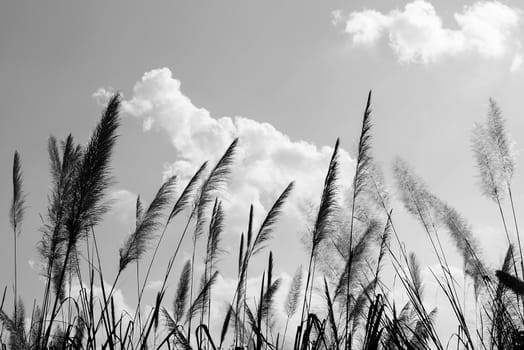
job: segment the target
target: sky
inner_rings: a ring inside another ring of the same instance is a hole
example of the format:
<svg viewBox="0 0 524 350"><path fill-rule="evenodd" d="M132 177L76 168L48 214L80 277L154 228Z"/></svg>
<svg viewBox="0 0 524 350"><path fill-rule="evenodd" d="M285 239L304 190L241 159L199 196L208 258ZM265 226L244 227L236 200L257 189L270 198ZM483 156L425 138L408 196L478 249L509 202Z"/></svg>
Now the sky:
<svg viewBox="0 0 524 350"><path fill-rule="evenodd" d="M116 200L112 210L97 232L107 277L116 274L118 249L133 228L133 205L138 194L148 202L167 175L178 174L182 184L204 160L216 161L234 137L240 136L241 152L225 198L228 227L224 244L229 253L222 261L222 290L231 286L239 234L247 226L248 204L253 204L258 222L288 183L294 179L297 187L272 246L278 269L287 283L298 266L307 264L300 238L306 228L297 223L301 203L317 202L335 138L341 138L343 185L348 187L367 92L372 89L373 153L394 193L391 163L397 155L407 160L437 195L458 209L471 222L486 257L496 267L505 253L504 237L496 207L480 194L470 143L472 125L485 117L490 96L497 101L507 119L518 151L523 143L522 92L524 87L523 6L517 1L294 1L280 2L217 1L213 2L180 1L4 2L0 5L0 154L0 210L7 218L0 223L2 233L0 281L12 287L12 236L7 215L11 196L11 167L14 150L21 152L28 206L19 243L19 289L26 301L39 297L37 242L40 238L41 214L45 214L49 184L47 139L50 134L62 139L71 132L79 142L86 142L109 93L116 91L123 93L122 124L113 162L115 182L109 195ZM397 202L395 212L401 236L409 250L416 251L424 265L436 264L424 233ZM181 223L177 223L169 233L151 277L152 282L159 280ZM128 291L135 277L129 272L121 281L122 303L132 304L136 295ZM523 160L517 155L517 179L513 187L518 210L524 200L518 169ZM460 259L449 242L444 243L453 262L460 267ZM189 246L184 245L178 268L190 254ZM257 272L265 262L266 255L255 262Z"/></svg>

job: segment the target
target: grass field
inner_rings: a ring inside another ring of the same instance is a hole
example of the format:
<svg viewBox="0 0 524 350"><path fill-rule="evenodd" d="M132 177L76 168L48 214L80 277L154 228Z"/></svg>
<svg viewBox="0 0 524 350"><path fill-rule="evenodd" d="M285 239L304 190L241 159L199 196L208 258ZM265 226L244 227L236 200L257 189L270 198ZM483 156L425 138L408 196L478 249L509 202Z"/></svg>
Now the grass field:
<svg viewBox="0 0 524 350"><path fill-rule="evenodd" d="M491 100L486 119L475 126L471 140L480 180L480 193L494 204L502 223L508 248L502 265L493 270L482 258L477 237L459 212L431 192L405 160L396 159L393 166L397 192L405 208L421 225L439 263L439 271L433 271L454 315L457 331L453 334L441 334L436 330L437 310L425 307L420 265L415 255L407 251L396 230L392 204L380 171L373 159L371 97L370 92L363 114L351 190L346 201L340 201L339 142L335 142L330 162L327 166L321 195L311 216L310 229L305 246L309 257L294 275L284 305L277 304L275 296L282 286L281 278L275 278L272 252L273 234L295 184L290 183L275 201L258 227L253 222L253 207L250 212L248 229L238 237L236 288L220 325L210 325L214 286L220 273L221 241L224 230L224 208L221 200L233 171L239 143L250 141L235 139L216 164L204 163L178 194L174 189L179 180L173 175L163 183L148 207L137 197L134 230L119 250L118 273L114 276L105 276L98 249L104 238L96 235L97 228L109 210L108 191L112 181L111 160L119 129L120 95L112 96L87 144L78 145L71 135L60 141L50 136L48 146L52 183L38 251L44 267L45 289L34 296L39 302L30 306L18 297L17 242L26 209L21 156L15 152L13 164L13 194L9 216L12 229L14 261L10 262L14 270L13 295L4 290L0 315L3 347L15 349L74 348L143 349L148 348L195 349L520 349L524 347L524 261L512 191L515 162L503 115L495 102ZM114 294L122 273L139 262L147 267L147 274L136 285L138 300L135 311L118 314L115 310ZM454 277L441 242L443 235L451 238L463 261L465 276L474 286L474 293L466 294ZM250 261L256 256L268 258L254 304L247 296ZM152 268L166 271L154 305L149 309L140 304ZM167 231L179 239L165 267L155 259ZM409 298L405 304L396 304L383 269L391 270ZM180 247L185 240L192 243L192 256L186 261L181 260ZM276 308L285 310L284 328L275 319ZM176 290L166 293L169 277L178 279ZM312 300L321 298L323 312L312 309ZM181 232L171 232L175 219L183 223ZM289 327L289 320L299 315L299 327ZM475 305L473 320L470 310L464 311L467 302ZM80 292L72 294L70 285L79 284ZM151 260L143 258L147 252L153 252ZM96 285L102 289L101 295L94 292ZM107 279L113 282L108 289L104 283ZM174 270L181 271L179 276L171 276ZM197 241L204 250L197 252Z"/></svg>

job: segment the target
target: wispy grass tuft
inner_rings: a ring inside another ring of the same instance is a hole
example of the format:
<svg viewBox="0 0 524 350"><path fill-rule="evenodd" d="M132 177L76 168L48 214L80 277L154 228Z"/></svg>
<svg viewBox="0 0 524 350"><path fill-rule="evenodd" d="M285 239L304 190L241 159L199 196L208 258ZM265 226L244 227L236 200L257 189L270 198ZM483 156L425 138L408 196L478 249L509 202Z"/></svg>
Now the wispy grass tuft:
<svg viewBox="0 0 524 350"><path fill-rule="evenodd" d="M162 222L161 220L164 216L164 212L171 204L172 196L176 181L176 176L172 176L162 184L155 197L143 215L133 233L128 237L123 246L119 251L120 257L119 267L120 271L124 270L128 264L139 260L146 250L151 241L155 236L156 231L162 227Z"/></svg>
<svg viewBox="0 0 524 350"><path fill-rule="evenodd" d="M371 91L364 110L352 188L344 194L339 183L339 139L335 144L323 185L319 206L311 218L307 275L299 268L294 275L284 301L278 297L282 282L275 271L281 271L280 260L270 250L265 271L261 275L258 294L252 295L248 281L255 270L249 265L272 241L286 203L290 200L294 182L285 187L258 227L254 206L250 206L246 231L240 234L234 295L223 315L214 315L219 309L219 293L214 291L220 272L222 254L229 248L225 240L227 207L221 197L234 169L238 139L234 140L212 170L205 161L174 200L176 177L168 178L146 209L139 195L136 200L134 229L120 250L119 267L111 289L107 291L95 229L109 208L107 193L112 181L110 162L117 137L120 102L119 94L112 96L87 144L81 147L69 136L60 142L51 136L48 141L51 181L47 213L43 216L42 237L37 247L44 264L42 273L46 280L42 299L35 299L30 319L17 293L16 254L13 313L5 307L6 287L0 305L0 347L18 349L192 349L279 350L288 349L287 330L302 301L302 311L293 342L293 350L386 349L499 349L512 350L524 348L524 283L520 273L524 271L515 205L511 190L515 169L515 160L505 121L496 103L491 99L486 121L475 128L473 143L482 185L482 192L497 204L509 245L501 270L494 271L482 258L480 238L462 215L449 204L435 196L404 160L396 159L393 168L401 199L408 212L422 224L439 262L439 273L429 268L456 319L457 331L445 340L436 328L437 309L426 309L421 265L414 254L409 254L394 225L393 209L382 174L371 154ZM178 243L172 249L162 284L151 307L141 307L143 293L167 228L177 233ZM9 217L16 245L26 206L20 158L16 151L13 162L13 198L10 204ZM135 261L138 299L134 315L117 311L118 299L114 294L120 274ZM447 230L463 261L464 285L458 285L439 238L441 229ZM181 267L176 260L186 233L192 230L193 234L191 257ZM180 272L172 306L166 308L164 297L170 286L168 280L174 265ZM502 202L508 198L518 244L512 242ZM156 245L142 282L139 263L155 240ZM395 288L399 283L408 300L399 306ZM169 224L184 211L189 213L184 225ZM475 293L465 289L467 279L474 281ZM197 271L201 275L198 289L193 282ZM196 243L206 234L205 246ZM514 258L517 247L521 255L520 259ZM324 303L318 304L316 296L323 297ZM210 324L217 319L223 321L218 325ZM474 301L474 307L469 306L468 297ZM391 246L398 243L399 253Z"/></svg>

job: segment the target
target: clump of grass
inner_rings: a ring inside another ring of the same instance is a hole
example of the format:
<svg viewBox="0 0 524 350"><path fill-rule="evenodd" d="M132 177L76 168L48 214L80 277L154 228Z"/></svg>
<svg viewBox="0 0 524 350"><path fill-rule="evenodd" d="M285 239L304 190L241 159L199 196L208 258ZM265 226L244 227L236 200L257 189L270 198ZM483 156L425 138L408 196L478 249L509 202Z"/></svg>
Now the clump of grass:
<svg viewBox="0 0 524 350"><path fill-rule="evenodd" d="M517 349L524 346L524 271L518 224L511 184L515 171L512 143L500 107L491 99L485 123L475 125L472 140L482 193L496 203L508 244L504 262L498 270L492 269L482 258L481 243L467 220L452 206L437 197L407 163L399 158L394 163L394 172L401 201L405 207L422 225L439 263L440 272L432 271L455 316L458 331L448 338L436 331L437 309L427 309L424 300L424 284L417 256L408 253L394 225L393 211L382 175L371 154L372 133L370 92L366 102L356 156L355 172L352 179L342 179L339 170L340 143L337 138L327 170L318 208L312 221L306 271L297 268L282 305L278 295L283 279L275 274L277 258L270 250L257 295L247 295L251 260L268 248L294 187L293 181L282 191L258 227L251 204L246 231L239 236L236 288L219 325L212 325L211 309L218 309L213 288L219 278L225 217L222 197L233 170L239 139L234 139L212 170L205 161L197 170L177 197L175 193L176 177L170 177L161 185L147 209L138 196L134 229L120 249L117 273L109 291L106 287L95 230L109 209L107 193L112 181L110 164L119 125L120 95L111 98L87 144L76 144L71 134L62 142L50 136L48 143L52 184L38 250L44 265L45 288L41 302L35 302L27 325L25 307L18 295L16 251L26 206L19 153L15 152L13 163L13 196L9 213L14 245L14 287L12 313L5 308L6 286L0 307L1 343L14 349L142 348L193 349L324 349L445 349L452 342L464 349ZM185 211L189 213L166 267L163 281L150 311L141 307L143 293L162 241L173 221ZM137 264L137 303L134 315L116 312L114 294L121 274L132 262ZM191 258L183 263L171 307L164 306L168 282L184 238L193 229ZM465 279L462 287L456 280L441 241L443 232L447 232L462 259ZM399 308L384 273L385 268L392 272L409 299ZM475 317L477 321L474 327L465 308L468 295L464 290L467 278L474 284ZM154 247L144 278L138 275L138 262ZM291 320L298 316L299 306L302 310L293 341L286 339ZM203 251L201 284L196 288L195 272L200 271L196 257ZM502 203L508 199L514 226L509 226ZM343 193L341 180L352 184L349 193ZM72 283L80 285L79 295L72 294ZM200 238L206 236L205 246L199 249ZM314 293L323 301L314 306Z"/></svg>

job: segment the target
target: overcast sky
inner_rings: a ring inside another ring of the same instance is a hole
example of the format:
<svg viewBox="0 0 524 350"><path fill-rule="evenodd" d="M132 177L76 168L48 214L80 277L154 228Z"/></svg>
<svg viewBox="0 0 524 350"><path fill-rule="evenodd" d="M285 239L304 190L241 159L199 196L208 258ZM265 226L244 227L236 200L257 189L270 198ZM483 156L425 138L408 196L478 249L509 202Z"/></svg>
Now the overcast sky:
<svg viewBox="0 0 524 350"><path fill-rule="evenodd" d="M4 1L0 6L0 147L0 211L6 214L0 225L5 238L0 246L0 281L11 286L12 237L7 216L11 191L11 168L13 151L20 150L29 205L19 244L19 288L28 306L33 298L41 298L35 246L39 238L40 215L45 213L49 181L46 142L50 133L61 139L71 132L81 143L86 141L100 114L101 105L109 91L121 91L124 97L122 125L113 163L116 182L110 194L117 200L111 214L97 231L107 276L113 276L117 268L118 249L133 227L133 206L137 193L149 201L166 175L173 173L184 179L205 159L216 160L235 136L240 136L242 149L226 201L229 226L224 246L231 251L223 260L224 286L232 276L239 233L245 226L250 202L259 218L289 182L296 179L297 189L272 249L275 255L277 271L291 275L300 264L307 264L299 238L305 228L293 221L293 205L317 199L335 139L341 138L344 182L350 184L351 152L356 141L368 90L373 89L373 152L392 186L391 161L398 155L408 160L436 193L462 212L474 226L488 260L497 265L504 255L504 238L495 206L479 194L470 144L470 133L475 121L484 119L490 95L499 103L518 148L524 143L523 98L524 84L523 11L519 1L488 2L462 1L295 1L224 1L204 2L188 1L112 2ZM397 227L409 250L417 251L424 264L435 264L422 229L405 215L400 204L395 205ZM152 280L158 280L178 236L177 225L168 237ZM524 202L521 180L514 182L517 207ZM122 289L133 284L133 272L122 280ZM450 257L458 267L462 264L448 243ZM124 292L127 304L133 304L134 294ZM190 251L185 249L180 264Z"/></svg>

